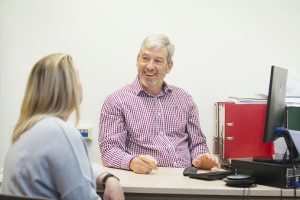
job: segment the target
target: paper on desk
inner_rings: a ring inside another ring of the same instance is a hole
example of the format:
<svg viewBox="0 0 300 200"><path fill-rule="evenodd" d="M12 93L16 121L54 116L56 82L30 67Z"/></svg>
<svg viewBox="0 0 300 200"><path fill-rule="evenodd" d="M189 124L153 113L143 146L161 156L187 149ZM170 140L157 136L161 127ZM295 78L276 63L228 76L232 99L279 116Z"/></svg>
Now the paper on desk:
<svg viewBox="0 0 300 200"><path fill-rule="evenodd" d="M233 102L237 104L262 104L267 103L267 99L259 97L241 97L229 96L229 99Z"/></svg>
<svg viewBox="0 0 300 200"><path fill-rule="evenodd" d="M300 96L286 96L286 100L285 98L286 104L287 106L291 106L300 107Z"/></svg>
<svg viewBox="0 0 300 200"><path fill-rule="evenodd" d="M268 96L263 94L256 94L255 97L243 97L229 96L230 101L231 101L237 104L262 104L267 103ZM300 96L286 96L285 101L287 106L291 106L300 107Z"/></svg>

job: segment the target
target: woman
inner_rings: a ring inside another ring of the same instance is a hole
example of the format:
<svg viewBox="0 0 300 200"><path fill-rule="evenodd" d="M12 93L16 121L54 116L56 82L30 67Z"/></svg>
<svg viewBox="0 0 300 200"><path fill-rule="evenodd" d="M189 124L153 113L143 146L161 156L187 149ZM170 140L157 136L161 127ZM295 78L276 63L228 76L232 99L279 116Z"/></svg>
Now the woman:
<svg viewBox="0 0 300 200"><path fill-rule="evenodd" d="M22 104L20 116L12 135L12 144L7 154L4 166L3 182L2 193L9 194L22 195L36 197L43 197L55 199L81 199L100 199L96 192L97 184L104 187L104 199L124 199L124 195L118 179L107 172L103 172L95 166L91 166L86 147L84 142L76 128L70 124L66 122L73 111L75 111L77 123L79 119L79 108L82 98L82 90L79 78L78 73L74 67L71 56L64 54L52 54L43 58L36 63L31 72L28 81L25 95Z"/></svg>

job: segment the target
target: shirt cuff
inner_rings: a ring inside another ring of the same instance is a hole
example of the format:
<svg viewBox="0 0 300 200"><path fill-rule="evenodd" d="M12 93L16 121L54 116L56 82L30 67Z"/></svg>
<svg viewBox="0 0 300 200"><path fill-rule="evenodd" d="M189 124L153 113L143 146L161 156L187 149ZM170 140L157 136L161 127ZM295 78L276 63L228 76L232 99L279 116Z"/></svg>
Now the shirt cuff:
<svg viewBox="0 0 300 200"><path fill-rule="evenodd" d="M124 169L130 170L129 165L130 161L136 156L129 155L125 155L122 160L121 163L121 168Z"/></svg>

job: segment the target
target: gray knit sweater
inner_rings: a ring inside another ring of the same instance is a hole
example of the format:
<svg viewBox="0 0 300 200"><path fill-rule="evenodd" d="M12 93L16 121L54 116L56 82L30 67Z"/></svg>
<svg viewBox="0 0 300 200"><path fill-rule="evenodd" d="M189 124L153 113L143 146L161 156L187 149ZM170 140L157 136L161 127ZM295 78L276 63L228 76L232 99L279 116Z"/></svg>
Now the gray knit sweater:
<svg viewBox="0 0 300 200"><path fill-rule="evenodd" d="M86 146L77 129L70 124L56 117L47 117L37 123L30 129L21 135L21 136L10 148L6 156L4 168L2 191L5 194L23 195L37 197L44 197L56 199L71 200L77 200L100 199L96 192L96 180L101 171L100 169L93 166L93 170L90 162Z"/></svg>

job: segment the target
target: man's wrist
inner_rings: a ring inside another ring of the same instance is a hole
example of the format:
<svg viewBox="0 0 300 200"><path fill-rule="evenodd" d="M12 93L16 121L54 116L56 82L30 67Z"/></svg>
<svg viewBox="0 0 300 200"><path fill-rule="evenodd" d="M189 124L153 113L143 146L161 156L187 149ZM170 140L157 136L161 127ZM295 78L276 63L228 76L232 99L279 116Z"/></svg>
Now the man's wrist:
<svg viewBox="0 0 300 200"><path fill-rule="evenodd" d="M130 163L131 161L135 156L128 154L126 156L125 154L121 162L121 167L120 168L128 170L130 170Z"/></svg>
<svg viewBox="0 0 300 200"><path fill-rule="evenodd" d="M106 183L109 178L114 178L118 180L119 182L119 178L114 175L110 173L108 173L103 177L102 182L102 188L105 189Z"/></svg>
<svg viewBox="0 0 300 200"><path fill-rule="evenodd" d="M129 162L129 170L132 170L133 171L132 167L133 168L132 164L133 165L134 165L133 161L134 162L133 160L138 156L134 156L134 158L133 156Z"/></svg>

